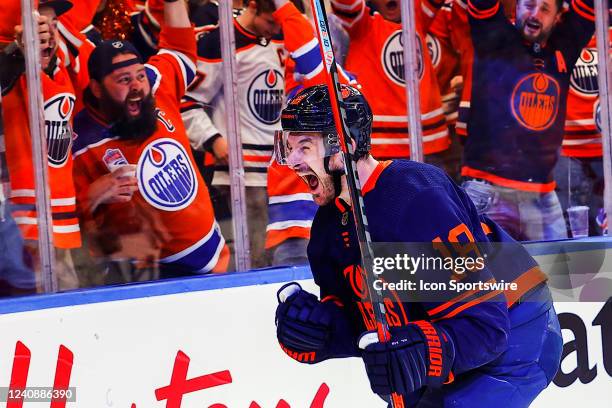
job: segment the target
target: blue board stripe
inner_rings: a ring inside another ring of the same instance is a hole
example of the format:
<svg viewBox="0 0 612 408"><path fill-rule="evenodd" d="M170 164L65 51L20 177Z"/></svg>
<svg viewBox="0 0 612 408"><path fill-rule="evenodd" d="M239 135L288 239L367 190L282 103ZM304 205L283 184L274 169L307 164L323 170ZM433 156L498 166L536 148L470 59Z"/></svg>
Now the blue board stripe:
<svg viewBox="0 0 612 408"><path fill-rule="evenodd" d="M0 299L0 314L5 314L52 308L148 297L227 288L280 283L295 280L311 279L312 275L309 266L282 268L270 268L240 273L231 273L219 275L207 275L145 283L139 283L78 290L63 293ZM598 250L604 250L612 248L612 239L604 237L592 237L578 240L567 240L529 243L525 245L530 254L534 256Z"/></svg>
<svg viewBox="0 0 612 408"><path fill-rule="evenodd" d="M192 292L256 285L272 284L295 280L312 279L311 271L308 266L285 268L271 268L239 273L232 273L217 275L212 274L195 277L172 279L147 283L139 283L77 290L56 294L38 295L0 299L0 314L5 314L52 308L114 301Z"/></svg>

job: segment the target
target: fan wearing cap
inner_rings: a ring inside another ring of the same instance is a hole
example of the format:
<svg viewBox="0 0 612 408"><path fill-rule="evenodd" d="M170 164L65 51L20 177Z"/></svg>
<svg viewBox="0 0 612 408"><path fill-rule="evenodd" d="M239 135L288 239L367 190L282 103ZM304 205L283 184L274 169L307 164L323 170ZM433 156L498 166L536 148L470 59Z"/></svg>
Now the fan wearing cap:
<svg viewBox="0 0 612 408"><path fill-rule="evenodd" d="M91 81L85 92L85 109L75 118L75 128L78 134L73 150L75 158L75 182L78 193L78 208L83 217L83 226L91 252L110 261L126 258L149 264L152 258L160 263L163 277L226 270L229 252L215 220L207 188L196 168L179 110L180 99L195 76L195 36L183 1L165 1L164 6L164 21L160 35L159 51L144 64L141 55L130 42L118 40L103 41L91 54L88 65Z"/></svg>
<svg viewBox="0 0 612 408"><path fill-rule="evenodd" d="M55 266L60 290L78 287L78 281L71 257L71 250L81 246L81 235L76 211L75 192L72 174L73 166L71 147L73 138L72 125L76 96L64 55L60 48L61 39L57 30L57 17L71 8L71 2L62 0L42 0L37 3L40 42L41 80L47 153L53 238L57 262ZM26 242L26 247L32 259L38 261L38 244L37 214L35 204L35 188L29 120L27 115L28 99L23 52L20 1L12 0L3 3L0 19L0 39L9 43L0 54L1 78L3 97L3 116L11 119L4 122L7 157L11 188L11 209L13 217L19 226Z"/></svg>

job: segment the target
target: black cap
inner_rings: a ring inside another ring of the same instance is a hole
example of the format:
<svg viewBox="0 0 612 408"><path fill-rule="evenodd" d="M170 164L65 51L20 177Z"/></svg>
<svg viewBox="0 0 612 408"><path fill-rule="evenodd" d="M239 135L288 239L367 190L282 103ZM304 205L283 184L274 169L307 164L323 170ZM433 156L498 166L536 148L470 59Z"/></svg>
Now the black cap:
<svg viewBox="0 0 612 408"><path fill-rule="evenodd" d="M73 6L72 2L67 0L40 0L39 3L38 8L45 7L49 7L53 8L57 16L63 14L72 8Z"/></svg>
<svg viewBox="0 0 612 408"><path fill-rule="evenodd" d="M88 69L90 78L100 82L109 74L115 70L122 67L138 63L143 64L142 57L134 45L127 41L117 40L108 40L102 42L94 49L89 58L88 63ZM134 54L134 58L118 64L113 64L113 58L122 54Z"/></svg>

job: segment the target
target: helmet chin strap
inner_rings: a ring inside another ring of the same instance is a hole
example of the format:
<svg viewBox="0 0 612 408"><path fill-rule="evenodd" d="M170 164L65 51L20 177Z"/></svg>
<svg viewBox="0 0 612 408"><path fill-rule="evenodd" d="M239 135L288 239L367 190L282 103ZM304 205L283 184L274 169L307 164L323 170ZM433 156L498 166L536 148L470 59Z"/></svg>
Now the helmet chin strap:
<svg viewBox="0 0 612 408"><path fill-rule="evenodd" d="M324 168L325 172L331 176L333 181L334 189L334 198L339 197L342 191L342 186L341 179L345 172L338 170L331 170L329 166L331 158L331 156L326 156L324 159Z"/></svg>

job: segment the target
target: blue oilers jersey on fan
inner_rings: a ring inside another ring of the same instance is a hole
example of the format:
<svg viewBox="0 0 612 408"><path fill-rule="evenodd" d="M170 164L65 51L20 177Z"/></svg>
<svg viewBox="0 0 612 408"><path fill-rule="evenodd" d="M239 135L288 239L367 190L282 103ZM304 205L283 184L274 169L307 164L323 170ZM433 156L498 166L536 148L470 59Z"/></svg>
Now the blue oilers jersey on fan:
<svg viewBox="0 0 612 408"><path fill-rule="evenodd" d="M555 190L552 175L563 136L567 96L572 72L577 59L593 34L594 22L593 0L574 0L545 43L527 43L523 38L519 29L507 19L498 0L469 0L471 35L475 53L473 67L473 78L468 126L468 136L465 148L465 165L462 171L463 175L487 180L495 184L528 191L549 192Z"/></svg>
<svg viewBox="0 0 612 408"><path fill-rule="evenodd" d="M543 288L546 292L541 301L530 302L521 312L520 321L540 315L551 307L551 301L545 283L546 278L530 255L493 222L479 216L469 197L437 167L405 160L396 160L380 163L363 187L365 207L372 241L376 243L428 243L431 247L467 256L466 248L479 249L491 255L484 268L466 273L464 277L457 277L452 271L443 277L417 273L417 280L447 282L454 279L463 282L516 282L517 290L508 291L493 289L473 290L459 294L441 290L438 297L418 302L408 301L400 291L384 291L388 323L391 328L405 325L412 321L425 319L436 323L452 336L456 352L453 373L457 375L491 362L505 349L507 335L518 322L513 314L519 301ZM334 202L319 208L312 225L308 255L315 281L319 285L322 299L330 297L342 303L352 323L355 337L366 331L376 328L372 307L368 299L368 290L360 266L360 254L351 209L339 198ZM492 246L491 241L502 241L506 244Z"/></svg>

